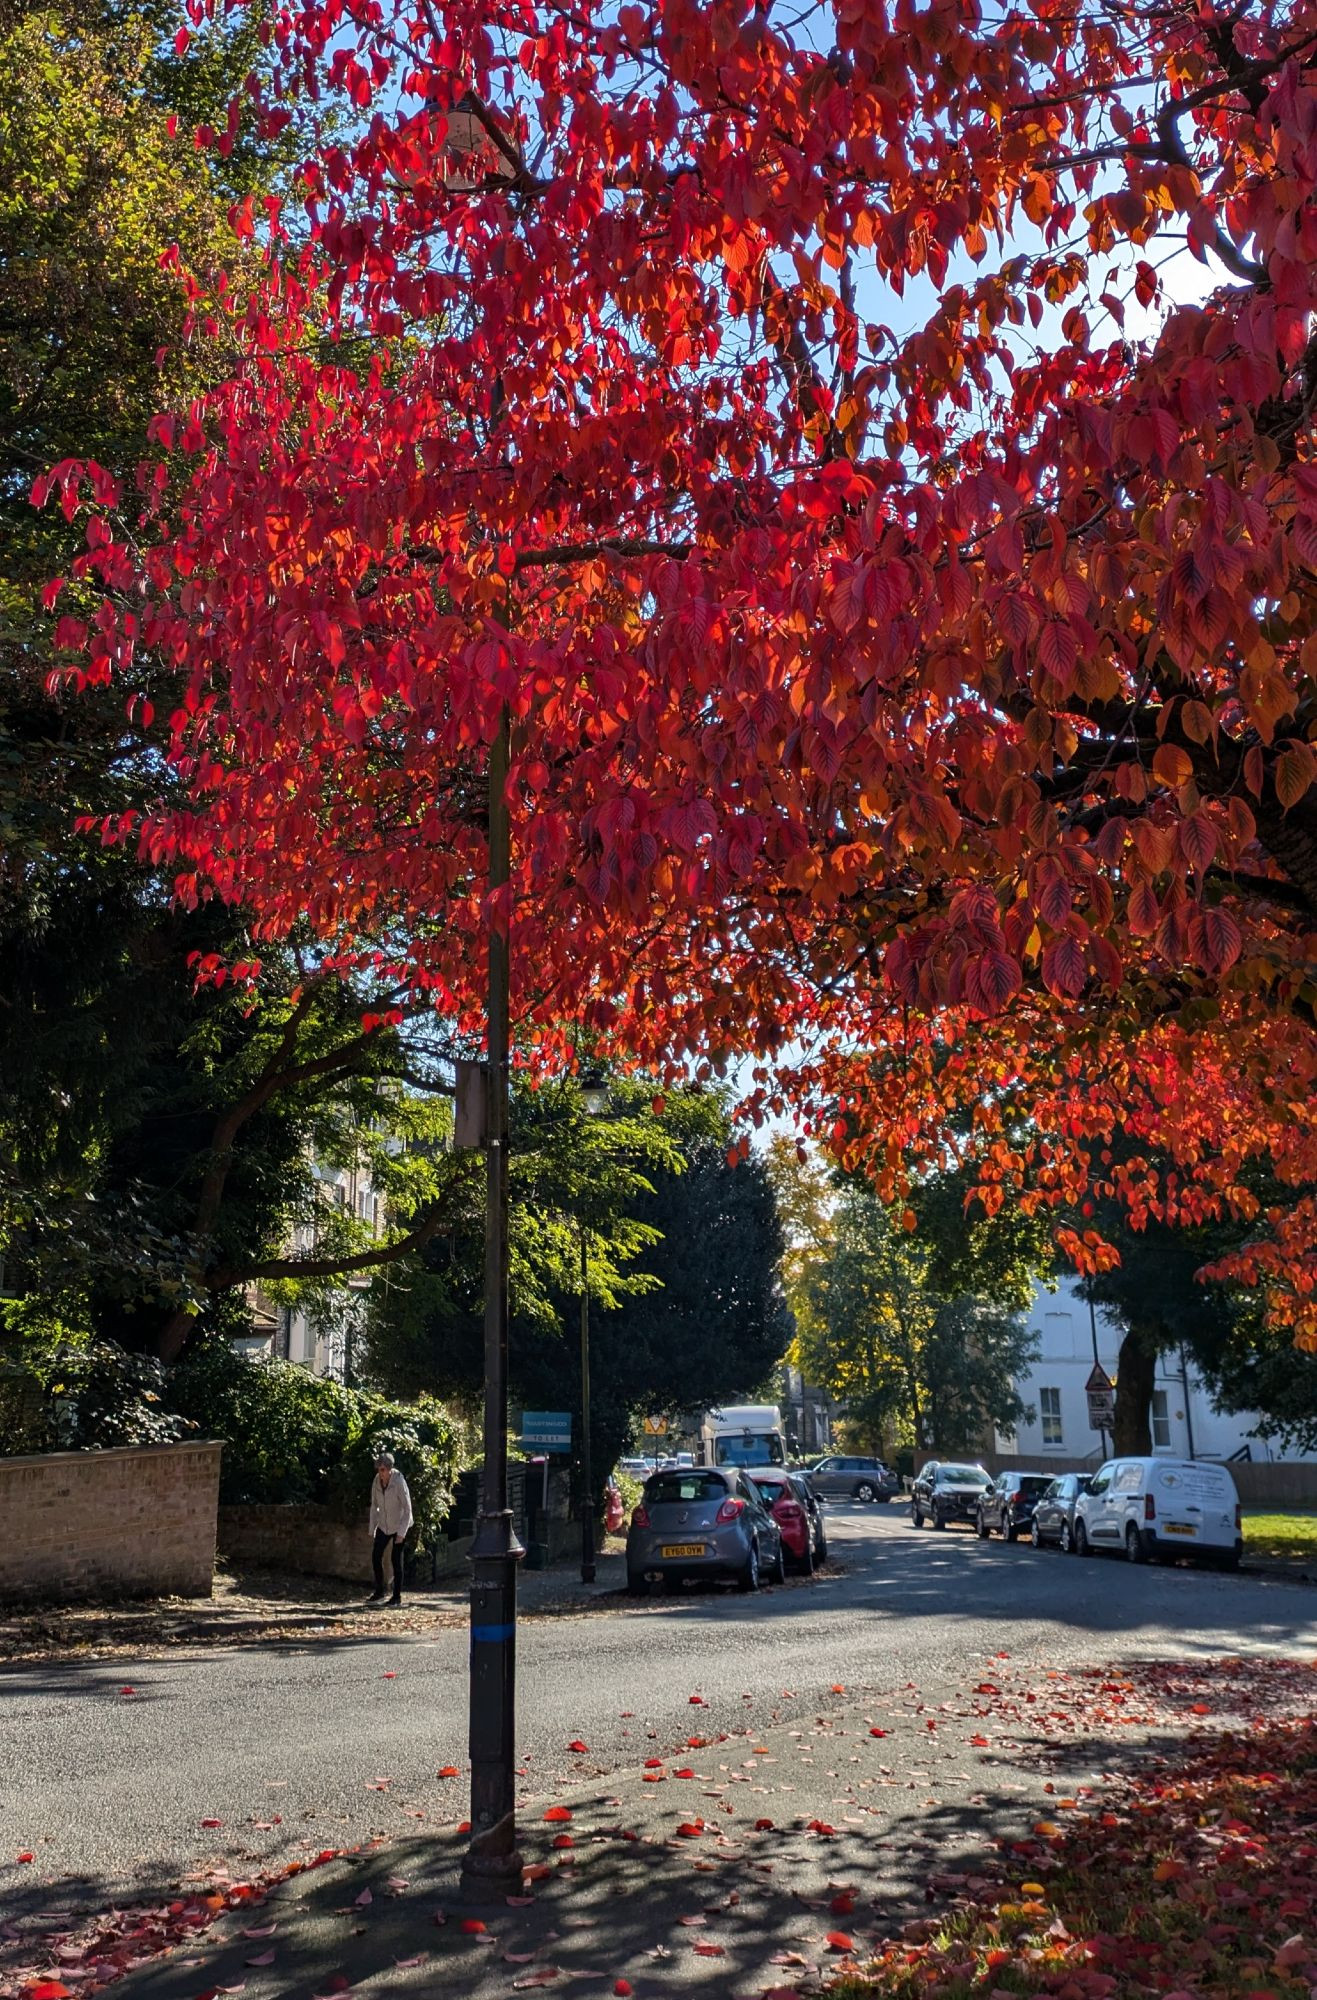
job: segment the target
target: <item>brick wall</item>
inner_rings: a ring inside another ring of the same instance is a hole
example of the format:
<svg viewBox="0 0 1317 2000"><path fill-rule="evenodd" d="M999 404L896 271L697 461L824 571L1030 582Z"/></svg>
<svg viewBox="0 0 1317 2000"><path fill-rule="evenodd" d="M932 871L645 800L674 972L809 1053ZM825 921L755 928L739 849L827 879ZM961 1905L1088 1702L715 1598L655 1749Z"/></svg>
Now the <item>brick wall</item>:
<svg viewBox="0 0 1317 2000"><path fill-rule="evenodd" d="M245 1562L273 1569L366 1583L371 1579L371 1541L366 1510L356 1523L346 1523L323 1507L309 1503L227 1505L219 1509L218 1538L220 1554L230 1562ZM452 1541L440 1540L434 1552L434 1575L457 1574L466 1567L470 1536ZM415 1579L424 1581L431 1576L431 1553L428 1549L415 1557Z"/></svg>
<svg viewBox="0 0 1317 2000"><path fill-rule="evenodd" d="M0 1459L0 1602L97 1600L154 1595L210 1596L213 1578L221 1443L186 1443Z"/></svg>

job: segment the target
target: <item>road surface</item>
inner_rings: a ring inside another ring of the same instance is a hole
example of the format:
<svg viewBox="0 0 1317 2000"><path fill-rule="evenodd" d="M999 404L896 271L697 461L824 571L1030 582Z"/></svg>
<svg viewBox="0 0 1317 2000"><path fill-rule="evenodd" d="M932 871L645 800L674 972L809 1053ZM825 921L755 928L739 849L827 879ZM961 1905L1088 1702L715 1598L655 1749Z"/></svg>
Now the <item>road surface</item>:
<svg viewBox="0 0 1317 2000"><path fill-rule="evenodd" d="M837 1572L748 1598L721 1592L634 1605L619 1597L582 1616L540 1617L523 1624L519 1651L520 1741L526 1800L545 1798L560 1786L633 1773L648 1755L679 1749L691 1732L766 1730L786 1713L858 1712L913 1682L930 1703L1002 1652L1020 1669L1267 1651L1310 1660L1317 1654L1317 1591L1296 1584L1066 1557L950 1532L914 1531L903 1509L837 1506L829 1532ZM222 1651L164 1660L27 1666L0 1673L0 1856L30 1849L40 1870L118 1893L168 1882L218 1856L248 1868L309 1840L328 1846L456 1822L466 1814L465 1778L437 1778L441 1767L465 1767L465 1634L444 1630L431 1636Z"/></svg>

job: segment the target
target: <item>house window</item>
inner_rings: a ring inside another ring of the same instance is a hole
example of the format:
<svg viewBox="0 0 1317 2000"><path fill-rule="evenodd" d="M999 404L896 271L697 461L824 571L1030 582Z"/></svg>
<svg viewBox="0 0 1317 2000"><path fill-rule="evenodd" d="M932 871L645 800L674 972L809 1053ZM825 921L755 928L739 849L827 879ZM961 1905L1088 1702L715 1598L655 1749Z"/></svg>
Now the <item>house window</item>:
<svg viewBox="0 0 1317 2000"><path fill-rule="evenodd" d="M1063 1429L1061 1411L1061 1393L1058 1387L1044 1387L1039 1390L1042 1433L1042 1441L1045 1446L1057 1446L1063 1444Z"/></svg>
<svg viewBox="0 0 1317 2000"><path fill-rule="evenodd" d="M1172 1440L1167 1391L1155 1389L1152 1400L1152 1440L1154 1449L1166 1450L1170 1448Z"/></svg>

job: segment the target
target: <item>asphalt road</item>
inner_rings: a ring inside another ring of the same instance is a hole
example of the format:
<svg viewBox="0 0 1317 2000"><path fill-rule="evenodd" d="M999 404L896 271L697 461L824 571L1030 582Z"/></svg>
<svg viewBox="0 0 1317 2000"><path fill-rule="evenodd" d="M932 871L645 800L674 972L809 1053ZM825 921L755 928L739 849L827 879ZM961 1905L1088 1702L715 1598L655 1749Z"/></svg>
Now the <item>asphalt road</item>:
<svg viewBox="0 0 1317 2000"><path fill-rule="evenodd" d="M839 1572L746 1598L716 1592L634 1605L619 1597L582 1616L528 1619L519 1640L520 1735L526 1800L610 1776L620 1785L652 1754L679 1749L691 1731L766 1731L789 1714L859 1712L914 1682L929 1702L1003 1652L1021 1669L1268 1652L1310 1659L1317 1653L1317 1592L1300 1585L1044 1554L954 1532L915 1532L903 1510L836 1508L829 1535ZM447 1630L430 1636L226 1651L159 1661L27 1666L0 1673L0 1861L30 1849L41 1873L135 1893L219 1857L244 1867L308 1841L331 1846L452 1823L466 1814L465 1778L437 1778L440 1766L465 1767L465 1635Z"/></svg>

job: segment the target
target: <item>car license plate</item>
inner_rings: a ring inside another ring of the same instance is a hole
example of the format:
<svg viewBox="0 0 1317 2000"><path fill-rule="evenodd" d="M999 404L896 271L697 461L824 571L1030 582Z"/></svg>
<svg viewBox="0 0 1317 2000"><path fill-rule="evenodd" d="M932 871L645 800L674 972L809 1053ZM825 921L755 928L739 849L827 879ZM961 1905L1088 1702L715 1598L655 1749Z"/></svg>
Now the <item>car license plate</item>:
<svg viewBox="0 0 1317 2000"><path fill-rule="evenodd" d="M1196 1528L1191 1524L1169 1522L1165 1524L1167 1534L1192 1535L1196 1534Z"/></svg>
<svg viewBox="0 0 1317 2000"><path fill-rule="evenodd" d="M706 1552L705 1544L689 1543L685 1544L661 1545L660 1555L665 1558L680 1558L703 1557Z"/></svg>

